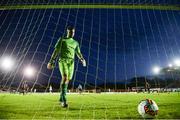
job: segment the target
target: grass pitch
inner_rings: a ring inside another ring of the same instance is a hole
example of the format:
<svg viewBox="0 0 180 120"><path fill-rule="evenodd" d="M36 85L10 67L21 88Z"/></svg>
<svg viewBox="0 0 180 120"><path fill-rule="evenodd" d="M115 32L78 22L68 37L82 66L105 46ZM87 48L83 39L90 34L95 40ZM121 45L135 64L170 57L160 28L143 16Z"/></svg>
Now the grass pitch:
<svg viewBox="0 0 180 120"><path fill-rule="evenodd" d="M1 93L0 96L0 119L57 119L129 119L134 118L132 119L137 119L141 118L137 111L137 106L140 101L147 98L155 100L159 107L159 112L157 118L175 119L180 118L180 94L176 93L169 93L171 94L166 93L156 94L158 93L150 94L141 93L135 94L131 93L113 94L80 94L82 95L76 94L68 94L69 108L61 108L58 102L59 96L60 95L56 93L52 94L31 94L25 95Z"/></svg>

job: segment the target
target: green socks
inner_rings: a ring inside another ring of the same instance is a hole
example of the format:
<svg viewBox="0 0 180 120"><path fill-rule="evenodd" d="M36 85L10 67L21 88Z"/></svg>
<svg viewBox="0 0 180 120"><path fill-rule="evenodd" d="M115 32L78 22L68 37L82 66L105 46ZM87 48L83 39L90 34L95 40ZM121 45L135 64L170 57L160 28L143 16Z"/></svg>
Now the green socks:
<svg viewBox="0 0 180 120"><path fill-rule="evenodd" d="M66 104L67 98L66 100L66 96L68 85L69 84L64 84L66 83L62 84L61 85L61 91L60 98L60 102L65 102Z"/></svg>

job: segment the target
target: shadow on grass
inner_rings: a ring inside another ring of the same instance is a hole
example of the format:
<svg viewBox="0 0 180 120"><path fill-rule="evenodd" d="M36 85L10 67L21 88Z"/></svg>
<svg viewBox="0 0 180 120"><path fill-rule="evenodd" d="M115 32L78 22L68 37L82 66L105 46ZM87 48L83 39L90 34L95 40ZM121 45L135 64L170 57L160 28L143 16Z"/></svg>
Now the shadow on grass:
<svg viewBox="0 0 180 120"><path fill-rule="evenodd" d="M8 118L6 114L6 112L4 112L4 111L0 109L0 119L8 119Z"/></svg>

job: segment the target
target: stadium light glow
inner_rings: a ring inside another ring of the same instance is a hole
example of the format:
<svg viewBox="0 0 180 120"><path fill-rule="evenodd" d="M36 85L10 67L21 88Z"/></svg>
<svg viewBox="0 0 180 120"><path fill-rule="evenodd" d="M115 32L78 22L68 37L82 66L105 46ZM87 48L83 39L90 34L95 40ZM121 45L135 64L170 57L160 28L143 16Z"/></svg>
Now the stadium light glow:
<svg viewBox="0 0 180 120"><path fill-rule="evenodd" d="M31 66L27 66L29 67L26 67L24 71L24 75L29 78L34 76L35 72L35 69Z"/></svg>
<svg viewBox="0 0 180 120"><path fill-rule="evenodd" d="M15 60L12 58L8 56L4 57L3 56L0 60L0 64L1 62L0 67L1 69L7 72L11 71L14 67L15 63Z"/></svg>
<svg viewBox="0 0 180 120"><path fill-rule="evenodd" d="M153 73L158 74L159 74L160 70L160 67L156 66L153 68Z"/></svg>
<svg viewBox="0 0 180 120"><path fill-rule="evenodd" d="M175 59L174 62L175 65L179 67L180 67L180 59Z"/></svg>
<svg viewBox="0 0 180 120"><path fill-rule="evenodd" d="M167 66L172 67L173 65L171 63Z"/></svg>

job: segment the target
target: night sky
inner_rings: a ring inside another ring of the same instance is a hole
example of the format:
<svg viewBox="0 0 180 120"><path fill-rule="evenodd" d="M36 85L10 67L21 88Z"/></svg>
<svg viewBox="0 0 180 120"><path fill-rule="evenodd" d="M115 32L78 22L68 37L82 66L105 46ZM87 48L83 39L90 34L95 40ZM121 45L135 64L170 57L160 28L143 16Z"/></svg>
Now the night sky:
<svg viewBox="0 0 180 120"><path fill-rule="evenodd" d="M2 71L0 75L13 83L15 83L22 79L22 70L25 65L30 64L35 67L38 75L33 78L32 82L42 83L44 82L59 83L61 77L57 66L53 71L45 69L50 58L54 48L54 46L59 37L63 36L65 34L65 30L68 25L74 25L76 29L75 39L80 43L81 51L87 62L88 65L85 69L76 58L75 71L73 81L83 83L90 83L95 84L111 82L115 83L118 82L122 82L133 77L152 75L152 67L156 65L163 67L167 66L174 58L180 58L180 11L164 10L150 10L108 9L50 9L44 10L8 10L0 11L0 56L11 55L17 60L16 70L7 74ZM4 85L4 82L0 83Z"/></svg>

